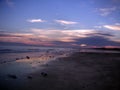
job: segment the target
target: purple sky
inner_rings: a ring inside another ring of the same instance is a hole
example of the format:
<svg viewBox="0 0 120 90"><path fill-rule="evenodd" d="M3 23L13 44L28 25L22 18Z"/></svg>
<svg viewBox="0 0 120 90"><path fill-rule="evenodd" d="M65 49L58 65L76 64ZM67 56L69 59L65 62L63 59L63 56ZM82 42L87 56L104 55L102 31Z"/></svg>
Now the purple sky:
<svg viewBox="0 0 120 90"><path fill-rule="evenodd" d="M7 43L8 45L12 43L21 43L30 45L61 46L114 46L120 46L120 0L0 0L0 43Z"/></svg>

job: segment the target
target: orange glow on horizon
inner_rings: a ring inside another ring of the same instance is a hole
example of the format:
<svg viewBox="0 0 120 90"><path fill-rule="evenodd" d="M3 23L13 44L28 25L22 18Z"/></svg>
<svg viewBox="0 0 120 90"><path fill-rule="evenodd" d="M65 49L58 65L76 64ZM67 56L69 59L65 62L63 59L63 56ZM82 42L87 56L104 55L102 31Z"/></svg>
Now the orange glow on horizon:
<svg viewBox="0 0 120 90"><path fill-rule="evenodd" d="M120 48L119 46L103 46L106 48Z"/></svg>

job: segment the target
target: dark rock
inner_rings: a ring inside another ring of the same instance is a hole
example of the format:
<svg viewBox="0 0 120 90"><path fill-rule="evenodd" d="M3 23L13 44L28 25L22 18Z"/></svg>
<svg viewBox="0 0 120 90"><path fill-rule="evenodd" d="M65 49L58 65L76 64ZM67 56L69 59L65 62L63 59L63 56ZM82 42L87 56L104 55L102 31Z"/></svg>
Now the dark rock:
<svg viewBox="0 0 120 90"><path fill-rule="evenodd" d="M13 79L17 79L17 76L15 75L10 74L7 76Z"/></svg>
<svg viewBox="0 0 120 90"><path fill-rule="evenodd" d="M28 59L30 59L30 57L28 56L25 57Z"/></svg>
<svg viewBox="0 0 120 90"><path fill-rule="evenodd" d="M43 72L40 74L44 77L46 77L48 74L44 72Z"/></svg>
<svg viewBox="0 0 120 90"><path fill-rule="evenodd" d="M85 86L82 86L82 88L85 88Z"/></svg>
<svg viewBox="0 0 120 90"><path fill-rule="evenodd" d="M5 63L6 63L6 61L2 62Z"/></svg>
<svg viewBox="0 0 120 90"><path fill-rule="evenodd" d="M19 60L19 58L16 58L16 60Z"/></svg>
<svg viewBox="0 0 120 90"><path fill-rule="evenodd" d="M32 76L29 76L26 78L31 79L32 79Z"/></svg>

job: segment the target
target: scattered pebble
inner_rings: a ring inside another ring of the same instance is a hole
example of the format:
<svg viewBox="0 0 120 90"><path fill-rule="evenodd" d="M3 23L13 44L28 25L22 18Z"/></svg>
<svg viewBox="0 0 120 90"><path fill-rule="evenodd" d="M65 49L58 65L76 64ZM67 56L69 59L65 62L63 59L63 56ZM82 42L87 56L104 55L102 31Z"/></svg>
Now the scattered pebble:
<svg viewBox="0 0 120 90"><path fill-rule="evenodd" d="M46 77L48 74L44 72L43 72L40 74L44 77Z"/></svg>
<svg viewBox="0 0 120 90"><path fill-rule="evenodd" d="M6 63L6 61L2 62L5 63Z"/></svg>
<svg viewBox="0 0 120 90"><path fill-rule="evenodd" d="M17 79L17 76L15 75L10 74L7 76L13 79Z"/></svg>
<svg viewBox="0 0 120 90"><path fill-rule="evenodd" d="M29 76L26 78L31 79L32 79L32 76Z"/></svg>
<svg viewBox="0 0 120 90"><path fill-rule="evenodd" d="M85 88L85 86L82 86L82 88Z"/></svg>
<svg viewBox="0 0 120 90"><path fill-rule="evenodd" d="M28 56L25 57L28 59L30 59L30 57Z"/></svg>
<svg viewBox="0 0 120 90"><path fill-rule="evenodd" d="M19 60L19 58L16 58L16 60Z"/></svg>

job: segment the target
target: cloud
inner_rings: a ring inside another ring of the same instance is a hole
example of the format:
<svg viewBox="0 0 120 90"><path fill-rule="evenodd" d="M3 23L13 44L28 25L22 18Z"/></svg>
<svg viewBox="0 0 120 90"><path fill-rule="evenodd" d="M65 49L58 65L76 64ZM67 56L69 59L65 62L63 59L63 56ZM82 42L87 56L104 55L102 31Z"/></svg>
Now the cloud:
<svg viewBox="0 0 120 90"><path fill-rule="evenodd" d="M109 38L111 41L120 42L120 27L119 23L117 23L113 25L105 25L102 27L109 29L110 31L114 36Z"/></svg>
<svg viewBox="0 0 120 90"><path fill-rule="evenodd" d="M116 7L112 7L110 8L100 8L96 10L100 13L101 16L107 16L112 13L112 12L116 10Z"/></svg>
<svg viewBox="0 0 120 90"><path fill-rule="evenodd" d="M36 34L35 35L40 37L41 36L45 38L42 38L48 41L57 41L70 42L74 42L74 39L79 38L77 37L81 38L88 37L88 33L89 35L95 33L95 30L81 30L83 29L79 30L51 30L37 29L32 29L32 33Z"/></svg>
<svg viewBox="0 0 120 90"><path fill-rule="evenodd" d="M45 22L45 20L39 19L31 19L27 20L28 22L33 23L38 23Z"/></svg>
<svg viewBox="0 0 120 90"><path fill-rule="evenodd" d="M22 37L31 36L33 34L31 33L12 33L4 32L0 32L0 37Z"/></svg>
<svg viewBox="0 0 120 90"><path fill-rule="evenodd" d="M5 33L1 32L0 35L0 41L9 42L14 42L27 44L40 45L50 45L55 44L52 42L60 42L67 43L71 43L76 42L74 41L78 38L84 38L89 36L89 35L94 33L94 30L56 30L40 29L31 29L29 33L9 33L3 32Z"/></svg>
<svg viewBox="0 0 120 90"><path fill-rule="evenodd" d="M6 2L9 7L13 7L14 6L14 2L10 0L6 0Z"/></svg>
<svg viewBox="0 0 120 90"><path fill-rule="evenodd" d="M105 25L102 27L104 27L111 30L120 30L120 25Z"/></svg>
<svg viewBox="0 0 120 90"><path fill-rule="evenodd" d="M103 27L101 26L94 26L94 28L101 29Z"/></svg>
<svg viewBox="0 0 120 90"><path fill-rule="evenodd" d="M69 21L63 20L56 20L54 21L63 25L66 25L77 24L78 22Z"/></svg>
<svg viewBox="0 0 120 90"><path fill-rule="evenodd" d="M103 39L108 40L110 41L111 39L111 43L114 42L119 42L118 39L120 38L114 38L116 37L108 33L98 31L91 29L86 29L70 30L64 30L44 29L40 29L34 28L29 30L29 33L14 33L0 32L0 42L7 42L20 43L32 45L40 45L57 46L64 46L77 45L75 46L85 43L83 44L92 45L92 42L94 46L94 42L100 42L95 45L99 45L98 44L102 45L103 42L101 42ZM102 39L102 40L100 39L101 37ZM92 38L93 37L95 38Z"/></svg>
<svg viewBox="0 0 120 90"><path fill-rule="evenodd" d="M76 43L80 45L84 43L84 44L92 46L104 46L111 45L116 46L120 46L120 42L113 41L108 38L101 36L89 36L91 37L81 38L76 40Z"/></svg>

